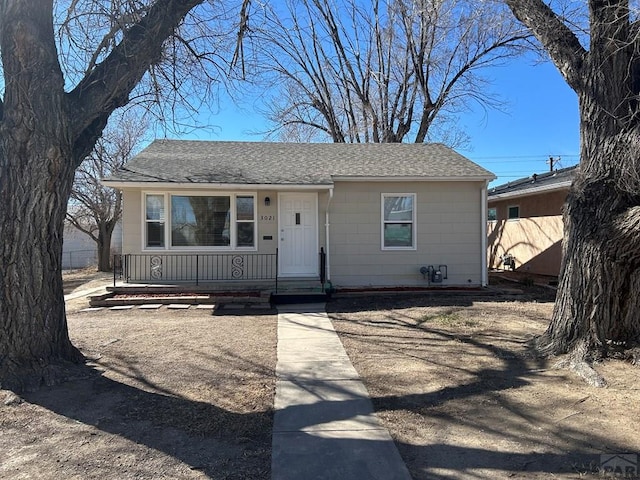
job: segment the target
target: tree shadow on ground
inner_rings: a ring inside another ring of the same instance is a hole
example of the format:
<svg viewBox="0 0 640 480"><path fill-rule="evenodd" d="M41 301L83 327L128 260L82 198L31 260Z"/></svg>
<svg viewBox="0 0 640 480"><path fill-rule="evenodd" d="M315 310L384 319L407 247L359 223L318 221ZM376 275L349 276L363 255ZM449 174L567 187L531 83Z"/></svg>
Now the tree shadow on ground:
<svg viewBox="0 0 640 480"><path fill-rule="evenodd" d="M68 418L170 455L211 478L236 478L269 479L271 475L271 435L273 424L273 412L235 413L211 404L160 393L151 392L112 380L88 368L87 378L25 394L24 399ZM529 453L516 453L489 448L472 448L447 444L418 445L397 441L400 452L409 465L414 479L451 479L451 472L472 475L473 470L483 469L499 473L510 472L558 474L589 470L600 457L592 453L594 444L602 443L624 452L624 446L611 444L593 432L586 433L564 428L554 433L564 437L572 445L572 449L562 453L549 452L543 443ZM525 361L493 347L494 352L506 360L503 370L484 369L477 372L475 379L466 383L432 392L395 396L379 396L371 399L377 412L406 410L424 414L426 410L459 400L476 401L478 394L525 387L535 375ZM378 440L332 439L332 449L350 455L375 446ZM225 466L212 457L219 455L221 450L227 455L242 456L243 471L224 471ZM327 475L333 467L317 454L297 463L309 468L319 467ZM312 406L330 411L355 412L347 404L356 400L341 401L336 410L329 400ZM293 406L296 417L304 418L306 406ZM503 434L516 439L522 434L517 429ZM466 422L464 418L450 417L451 422ZM319 438L319 452L326 439ZM440 469L447 471L441 474L435 472Z"/></svg>
<svg viewBox="0 0 640 480"><path fill-rule="evenodd" d="M151 392L107 378L91 367L86 367L85 378L74 380L58 386L45 388L35 392L25 393L21 398L58 414L114 435L165 453L189 465L192 470L199 470L211 478L269 478L270 467L271 433L273 418L272 410L247 413L236 413L209 403L196 401L165 393ZM242 459L242 467L237 471L223 472L229 458L235 455Z"/></svg>
<svg viewBox="0 0 640 480"><path fill-rule="evenodd" d="M564 452L548 452L532 450L528 453L501 451L488 447L472 447L438 443L419 445L395 441L397 446L413 480L433 480L459 478L568 478L575 478L597 473L600 465L600 455L578 448ZM373 464L363 467L361 457L369 448L382 453L387 447L383 440L348 438L329 438L321 436L314 432L302 432L296 436L295 443L290 452L294 458L287 465L292 469L277 478L291 479L314 478L358 479L365 478L405 479L401 472L392 470L392 466L385 465L387 458L379 456ZM312 446L304 449L295 448L305 444ZM322 472L322 477L315 477L313 472ZM340 457L347 457L345 462L339 461ZM328 452L324 456L319 452ZM362 475L363 470L369 474Z"/></svg>
<svg viewBox="0 0 640 480"><path fill-rule="evenodd" d="M527 405L512 401L510 396L513 392L527 387L540 378L538 372L545 369L543 363L534 356L521 356L487 343L479 342L470 337L462 337L428 329L421 329L460 343L460 349L474 347L483 349L502 362L502 368L485 368L473 371L473 378L468 381L429 392L390 396L379 396L372 399L375 412L410 412L446 425L474 432L482 440L475 446L465 445L465 439L449 439L448 443L436 442L426 445L398 442L399 451L409 466L414 480L451 478L452 473L473 477L481 470L480 478L505 477L521 474L559 475L593 473L599 464L600 453L604 451L625 452L629 448L597 433L552 423L553 412L546 412L548 418L539 418L539 412L531 412ZM511 449L520 444L529 444L531 451L527 453ZM470 374L470 369L461 364L459 368Z"/></svg>
<svg viewBox="0 0 640 480"><path fill-rule="evenodd" d="M549 476L594 473L599 465L600 455L594 452L594 445L606 446L614 451L625 452L625 447L610 441L594 432L585 432L564 426L556 429L552 434L562 438L567 449L559 449L547 442L543 433L529 452L518 452L486 442L483 446L465 446L461 438L460 444L437 442L426 444L396 440L396 445L414 480L462 478L505 478L536 475L540 478ZM336 401L322 401L309 405L289 406L280 413L301 421L296 426L297 434L276 453L287 458L287 464L292 470L277 478L288 479L313 478L313 472L322 472L322 478L386 478L405 478L393 471L386 458L378 457L373 465L362 466L366 451L372 449L381 453L387 451L383 441L375 438L337 438L313 430L314 424L304 423L304 419L319 419L331 417L333 421L349 420L368 414L370 408L359 398ZM376 396L371 399L377 414L401 410L420 415L428 415L454 401L479 402L479 395L524 387L529 384L533 374L526 368L519 369L481 370L473 381L457 386L426 393L402 395ZM477 428L494 429L506 442L521 440L526 433L516 424L504 431L500 431L502 425L492 425L494 418L474 419L447 415L445 421L455 424L467 423ZM349 394L338 385L330 382L322 387L337 393ZM519 411L515 415L527 417L527 411ZM372 476L361 476L363 467Z"/></svg>
<svg viewBox="0 0 640 480"><path fill-rule="evenodd" d="M538 421L529 415L525 407L500 397L498 393L525 388L537 378L540 365L536 360L491 343L495 338L488 336L482 339L444 332L394 312L385 319L386 326L396 326L400 329L391 339L386 332L368 331L364 334L339 333L353 336L370 345L385 348L388 342L397 342L400 349L404 340L415 340L414 332L430 336L430 342L422 345L427 350L445 342L457 342L460 349L475 348L501 360L500 366L466 370L467 380L431 391L394 395L373 395L372 402L378 414L405 411L427 418L437 418L452 425L464 425L500 435L506 442L523 440L531 443L531 451L524 453L493 445L468 446L436 441L428 444L398 440L397 445L415 480L451 478L452 474L471 478L480 469L507 476L518 474L560 474L590 471L600 458L594 454L594 445L614 451L625 452L625 445L618 444L597 433L557 425L544 434L559 437L564 447L561 451L544 436L534 437L522 424ZM97 370L87 367L87 377L59 386L23 395L26 400L71 419L168 454L211 478L236 478L267 479L271 478L271 436L273 425L273 411L236 413L212 404L173 395L169 392L155 392L125 384L103 376ZM474 416L472 407L459 414L453 409L442 408L456 403L471 406L482 400L482 395L493 396L520 421L506 422L496 417ZM333 439L334 448L349 455L376 444L379 440ZM222 450L225 457L236 455L242 459L243 471L228 471L229 466L218 458ZM300 463L310 467L319 462L325 473L330 473L331 465L316 453ZM440 360L433 354L406 352L436 365ZM355 413L346 403L359 400L341 401L337 411ZM305 406L293 406L286 409L298 409L296 417L305 418ZM333 402L327 401L313 406L333 411ZM452 305L465 306L468 296ZM153 382L139 381L153 390ZM442 305L452 304L440 298ZM389 304L399 309L397 301ZM314 435L305 431L301 435Z"/></svg>
<svg viewBox="0 0 640 480"><path fill-rule="evenodd" d="M396 432L396 444L414 479L477 478L503 478L518 476L582 475L595 472L600 464L600 454L606 452L623 453L633 449L632 444L608 438L606 432L589 429L588 425L563 423L566 407L576 405L568 392L569 400L556 405L552 396L538 404L536 409L530 408L526 396L530 392L541 394L532 386L555 381L548 374L548 364L531 350L527 340L502 331L497 327L490 330L458 328L431 324L403 310L417 305L408 301L404 304L389 303L389 311L377 316L359 315L349 317L353 304L333 312L334 325L359 371L358 357L369 370L364 379L370 390L403 392L395 395L372 395L373 408ZM429 306L450 307L453 312L463 310L468 302L449 297ZM401 365L407 365L407 374L403 376ZM476 437L474 443L464 435ZM428 371L439 372L429 377Z"/></svg>

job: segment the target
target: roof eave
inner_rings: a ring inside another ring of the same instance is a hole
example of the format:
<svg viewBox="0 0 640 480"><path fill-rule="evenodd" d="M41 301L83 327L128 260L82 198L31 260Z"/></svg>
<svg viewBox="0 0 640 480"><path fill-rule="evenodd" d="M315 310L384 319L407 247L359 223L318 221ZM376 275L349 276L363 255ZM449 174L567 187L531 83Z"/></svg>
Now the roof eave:
<svg viewBox="0 0 640 480"><path fill-rule="evenodd" d="M335 181L364 182L440 182L463 181L491 181L498 177L492 175L480 175L466 176L462 175L458 176L355 176L333 175L332 178Z"/></svg>
<svg viewBox="0 0 640 480"><path fill-rule="evenodd" d="M529 196L541 193L548 193L553 191L557 191L570 188L572 182L569 180L545 186L535 187L503 193L493 194L489 191L488 197L488 201L507 199Z"/></svg>
<svg viewBox="0 0 640 480"><path fill-rule="evenodd" d="M229 190L280 190L284 189L293 190L326 190L333 188L333 183L309 184L252 184L230 183L189 182L170 182L150 181L146 182L136 181L102 180L101 183L106 186L118 189L138 188L149 189L177 190L180 189L206 189Z"/></svg>

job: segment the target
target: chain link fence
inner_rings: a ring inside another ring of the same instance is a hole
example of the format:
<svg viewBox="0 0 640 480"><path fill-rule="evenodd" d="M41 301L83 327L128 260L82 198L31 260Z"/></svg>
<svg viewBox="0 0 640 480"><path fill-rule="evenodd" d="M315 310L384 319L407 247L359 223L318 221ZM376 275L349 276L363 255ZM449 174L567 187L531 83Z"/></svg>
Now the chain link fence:
<svg viewBox="0 0 640 480"><path fill-rule="evenodd" d="M93 265L97 265L97 249L85 249L81 250L65 251L64 250L62 260L62 270L71 270L82 269Z"/></svg>

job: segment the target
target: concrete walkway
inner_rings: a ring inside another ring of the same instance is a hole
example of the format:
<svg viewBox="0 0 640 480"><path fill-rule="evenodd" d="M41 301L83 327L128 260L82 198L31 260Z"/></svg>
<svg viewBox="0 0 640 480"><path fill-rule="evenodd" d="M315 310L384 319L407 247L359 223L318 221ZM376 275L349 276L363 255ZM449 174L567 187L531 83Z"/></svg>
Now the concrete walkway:
<svg viewBox="0 0 640 480"><path fill-rule="evenodd" d="M78 290L71 292L70 294L64 295L64 300L67 301L86 296L92 295L98 293L107 293L106 286L99 286L91 288Z"/></svg>
<svg viewBox="0 0 640 480"><path fill-rule="evenodd" d="M351 363L324 309L324 304L279 307L274 430L272 442L272 480L365 480L369 479L410 480L410 475L393 441L374 413L368 393Z"/></svg>

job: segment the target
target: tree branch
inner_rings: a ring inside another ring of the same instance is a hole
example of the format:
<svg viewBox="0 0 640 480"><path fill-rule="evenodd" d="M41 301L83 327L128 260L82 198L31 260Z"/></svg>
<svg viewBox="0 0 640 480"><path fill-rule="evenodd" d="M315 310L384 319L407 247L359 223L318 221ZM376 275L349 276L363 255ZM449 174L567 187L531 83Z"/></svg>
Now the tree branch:
<svg viewBox="0 0 640 480"><path fill-rule="evenodd" d="M90 226L87 226L79 221L80 220L71 215L67 213L66 219L73 227L90 237L96 243L98 240L97 236L94 233L96 228L94 225Z"/></svg>
<svg viewBox="0 0 640 480"><path fill-rule="evenodd" d="M582 69L588 53L571 30L553 11L550 7L541 0L505 0L515 17L529 29L546 50L554 63L571 88L578 93L583 89L582 84L583 80Z"/></svg>
<svg viewBox="0 0 640 480"><path fill-rule="evenodd" d="M110 114L117 108L127 104L129 95L151 65L157 63L161 58L163 43L179 25L188 12L204 0L157 0L144 17L124 32L122 41L115 47L107 57L84 77L69 95L70 110L74 112L72 128L73 135L76 139L74 150L74 160L77 166L90 151L103 129Z"/></svg>
<svg viewBox="0 0 640 480"><path fill-rule="evenodd" d="M248 9L252 0L243 0L242 6L240 12L240 22L238 30L235 50L230 67L233 68L240 60L242 68L242 78L244 79L246 74L245 69L244 53L243 44L244 37L248 29L249 16Z"/></svg>

